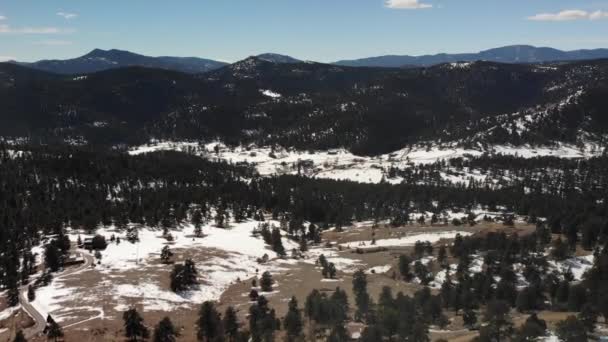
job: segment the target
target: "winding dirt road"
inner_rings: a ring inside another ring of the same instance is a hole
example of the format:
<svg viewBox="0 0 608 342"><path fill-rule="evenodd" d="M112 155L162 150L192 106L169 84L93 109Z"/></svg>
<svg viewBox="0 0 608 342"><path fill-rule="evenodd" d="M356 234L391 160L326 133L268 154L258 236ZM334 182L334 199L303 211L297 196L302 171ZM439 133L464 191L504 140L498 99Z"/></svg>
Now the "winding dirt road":
<svg viewBox="0 0 608 342"><path fill-rule="evenodd" d="M29 301L27 297L28 288L29 284L28 284L21 287L19 297L22 308L35 321L34 325L22 331L27 339L42 333L46 325L46 317L35 308ZM94 257L88 254L81 252L76 252L84 258L84 263L75 268L68 269L60 273L53 278L56 280L68 276L86 269L94 263Z"/></svg>

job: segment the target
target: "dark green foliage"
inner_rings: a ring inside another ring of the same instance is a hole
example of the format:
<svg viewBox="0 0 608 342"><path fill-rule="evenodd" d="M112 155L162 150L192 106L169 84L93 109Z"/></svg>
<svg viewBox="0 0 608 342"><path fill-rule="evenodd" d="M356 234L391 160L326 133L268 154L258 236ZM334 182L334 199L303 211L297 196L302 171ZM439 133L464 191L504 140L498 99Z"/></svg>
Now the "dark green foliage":
<svg viewBox="0 0 608 342"><path fill-rule="evenodd" d="M266 292L272 292L274 281L272 278L271 274L267 271L262 274L262 277L260 281L260 287L261 291Z"/></svg>
<svg viewBox="0 0 608 342"><path fill-rule="evenodd" d="M533 314L527 318L525 322L516 332L514 337L514 341L521 342L534 341L543 336L547 335L547 326L545 321L538 318L536 314Z"/></svg>
<svg viewBox="0 0 608 342"><path fill-rule="evenodd" d="M13 342L27 342L27 339L26 339L22 330L18 330L13 340Z"/></svg>
<svg viewBox="0 0 608 342"><path fill-rule="evenodd" d="M214 341L223 335L222 322L220 313L216 309L214 303L209 301L203 303L199 312L199 315L197 323L197 337L199 341L208 342Z"/></svg>
<svg viewBox="0 0 608 342"><path fill-rule="evenodd" d="M58 271L63 264L63 258L60 250L57 246L56 240L52 240L50 243L45 246L44 256L45 258L45 265L50 271L54 272Z"/></svg>
<svg viewBox="0 0 608 342"><path fill-rule="evenodd" d="M477 316L476 312L471 309L468 309L463 312L463 321L464 325L470 328L474 327L477 323Z"/></svg>
<svg viewBox="0 0 608 342"><path fill-rule="evenodd" d="M49 314L46 321L46 326L43 332L47 337L49 340L58 341L58 339L63 337L64 335L62 328L59 325Z"/></svg>
<svg viewBox="0 0 608 342"><path fill-rule="evenodd" d="M155 328L153 338L154 342L175 342L178 335L176 329L171 321L168 317L164 317L158 324Z"/></svg>
<svg viewBox="0 0 608 342"><path fill-rule="evenodd" d="M360 269L354 273L352 282L354 295L355 295L355 302L357 310L354 317L358 320L365 318L368 313L370 309L371 304L371 300L369 295L367 291L367 278L365 272Z"/></svg>
<svg viewBox="0 0 608 342"><path fill-rule="evenodd" d="M29 302L30 301L31 302L35 300L36 296L35 290L33 286L31 285L29 285L28 288L27 297Z"/></svg>
<svg viewBox="0 0 608 342"><path fill-rule="evenodd" d="M173 269L170 276L171 282L171 289L175 292L181 292L189 290L193 286L198 284L197 275L197 271L193 261L190 259L186 259L183 264L178 264L174 265Z"/></svg>
<svg viewBox="0 0 608 342"><path fill-rule="evenodd" d="M288 311L284 319L283 325L286 332L288 341L294 341L302 335L303 324L300 310L298 307L298 303L295 297L292 297L288 305Z"/></svg>
<svg viewBox="0 0 608 342"><path fill-rule="evenodd" d="M235 309L231 306L226 309L222 323L224 330L224 334L229 342L236 341L239 334L239 326L237 318Z"/></svg>
<svg viewBox="0 0 608 342"><path fill-rule="evenodd" d="M587 341L588 339L587 329L585 328L585 324L574 316L570 316L565 320L557 323L557 327L556 332L561 341L568 342L574 342Z"/></svg>
<svg viewBox="0 0 608 342"><path fill-rule="evenodd" d="M249 312L249 328L251 335L252 342L273 342L275 331L279 329L279 323L276 316L275 311L268 306L268 302L264 296L259 296L257 303L251 306Z"/></svg>
<svg viewBox="0 0 608 342"><path fill-rule="evenodd" d="M483 318L487 324L484 328L486 335L498 340L510 335L512 331L512 324L509 313L510 309L510 305L504 301L496 300L488 303Z"/></svg>
<svg viewBox="0 0 608 342"><path fill-rule="evenodd" d="M169 246L164 246L161 251L161 259L163 263L169 263L173 254L170 249Z"/></svg>
<svg viewBox="0 0 608 342"><path fill-rule="evenodd" d="M123 320L124 324L125 336L128 340L134 342L147 339L149 336L149 330L144 324L143 318L140 315L135 308L132 308L123 313Z"/></svg>
<svg viewBox="0 0 608 342"><path fill-rule="evenodd" d="M400 273L404 280L409 281L413 280L413 275L410 269L410 267L411 259L406 255L400 255L399 260L399 269Z"/></svg>
<svg viewBox="0 0 608 342"><path fill-rule="evenodd" d="M106 249L107 245L107 243L105 237L101 235L95 235L92 240L92 248L95 250L102 250Z"/></svg>

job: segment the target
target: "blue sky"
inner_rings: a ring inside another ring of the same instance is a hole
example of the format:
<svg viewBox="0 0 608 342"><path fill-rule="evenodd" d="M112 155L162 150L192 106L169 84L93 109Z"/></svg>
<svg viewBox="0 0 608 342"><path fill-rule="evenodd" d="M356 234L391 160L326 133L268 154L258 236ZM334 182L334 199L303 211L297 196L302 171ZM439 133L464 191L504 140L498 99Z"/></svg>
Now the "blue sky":
<svg viewBox="0 0 608 342"><path fill-rule="evenodd" d="M608 47L608 0L325 0L28 0L0 0L0 59L31 61L46 58L68 58L81 55L95 48L118 48L149 55L198 56L233 62L251 55L267 52L281 53L304 59L328 62L342 59L391 54L407 54L414 55L443 52L475 52L489 48L513 44L528 44L568 49Z"/></svg>

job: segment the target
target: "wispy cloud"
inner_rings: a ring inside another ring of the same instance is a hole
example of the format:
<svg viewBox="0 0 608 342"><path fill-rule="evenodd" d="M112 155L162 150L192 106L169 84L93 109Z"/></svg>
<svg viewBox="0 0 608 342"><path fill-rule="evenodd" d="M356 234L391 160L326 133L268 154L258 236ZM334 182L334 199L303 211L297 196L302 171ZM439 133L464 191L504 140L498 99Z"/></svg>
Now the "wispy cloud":
<svg viewBox="0 0 608 342"><path fill-rule="evenodd" d="M386 0L385 5L387 8L398 9L425 9L432 8L431 4L422 3L417 0Z"/></svg>
<svg viewBox="0 0 608 342"><path fill-rule="evenodd" d="M0 62L4 62L14 60L16 60L16 58L11 56L0 56Z"/></svg>
<svg viewBox="0 0 608 342"><path fill-rule="evenodd" d="M72 45L73 43L72 41L62 40L42 40L44 41L39 41L34 43L35 45L54 46L63 46Z"/></svg>
<svg viewBox="0 0 608 342"><path fill-rule="evenodd" d="M5 24L0 24L0 34L59 34L70 33L75 30L69 29L65 29L54 27L13 27L9 25Z"/></svg>
<svg viewBox="0 0 608 342"><path fill-rule="evenodd" d="M60 16L67 20L73 19L79 16L77 15L79 14L74 13L59 11L61 12L57 12L56 15Z"/></svg>
<svg viewBox="0 0 608 342"><path fill-rule="evenodd" d="M8 18L6 16L2 15L0 15L0 20L5 20Z"/></svg>
<svg viewBox="0 0 608 342"><path fill-rule="evenodd" d="M588 20L597 20L601 19L608 18L608 12L598 10L594 12L590 12L583 10L565 10L555 13L542 13L531 16L526 19L536 21L547 21L560 22L565 21Z"/></svg>

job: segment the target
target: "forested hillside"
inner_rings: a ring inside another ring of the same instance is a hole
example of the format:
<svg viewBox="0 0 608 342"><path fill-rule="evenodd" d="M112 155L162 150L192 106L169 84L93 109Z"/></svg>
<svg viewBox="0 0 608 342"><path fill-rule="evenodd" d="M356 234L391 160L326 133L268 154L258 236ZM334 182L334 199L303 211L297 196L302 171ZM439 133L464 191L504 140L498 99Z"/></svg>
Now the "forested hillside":
<svg viewBox="0 0 608 342"><path fill-rule="evenodd" d="M608 63L602 60L555 65L515 65L484 62L447 64L417 69L353 68L314 63L277 63L253 57L205 74L191 75L170 71L140 68L117 69L81 76L59 76L5 64L0 64L1 133L6 137L27 137L33 141L101 144L106 146L142 144L152 139L171 140L219 140L233 144L251 143L308 149L345 148L359 154L376 154L389 152L423 141L448 141L499 144L550 144L557 141L580 142L584 139L601 142L606 133L606 116L604 112Z"/></svg>

